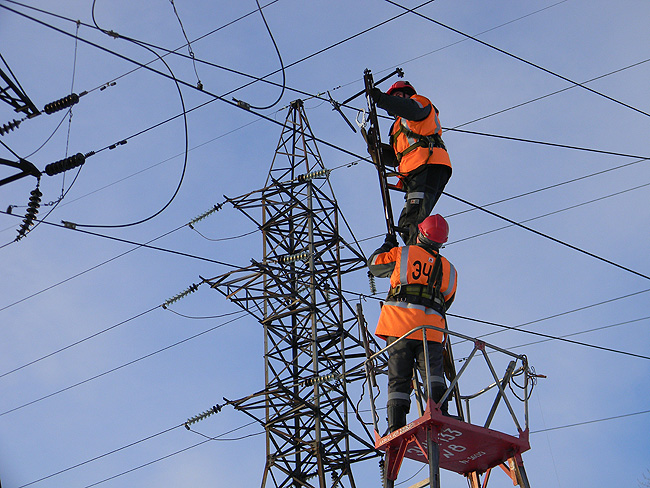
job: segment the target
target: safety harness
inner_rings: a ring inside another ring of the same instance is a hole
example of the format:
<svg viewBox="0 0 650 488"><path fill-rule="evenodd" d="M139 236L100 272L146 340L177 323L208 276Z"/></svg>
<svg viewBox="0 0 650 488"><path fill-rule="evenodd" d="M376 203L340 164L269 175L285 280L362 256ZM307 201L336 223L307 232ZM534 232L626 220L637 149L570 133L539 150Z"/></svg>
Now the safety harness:
<svg viewBox="0 0 650 488"><path fill-rule="evenodd" d="M410 145L403 152L396 152L396 158L399 163L404 156L419 147L429 148L429 156L431 156L434 148L441 148L446 150L442 137L436 133L429 135L422 135L414 132L407 127L403 123L399 123L399 127L395 133L390 135L390 144L394 147L394 142L401 133L405 134Z"/></svg>
<svg viewBox="0 0 650 488"><path fill-rule="evenodd" d="M444 317L445 316L446 306L444 298L440 290L442 283L442 262L439 254L436 251L434 264L426 285L422 284L412 284L400 285L390 288L386 301L400 301L424 306L434 310Z"/></svg>

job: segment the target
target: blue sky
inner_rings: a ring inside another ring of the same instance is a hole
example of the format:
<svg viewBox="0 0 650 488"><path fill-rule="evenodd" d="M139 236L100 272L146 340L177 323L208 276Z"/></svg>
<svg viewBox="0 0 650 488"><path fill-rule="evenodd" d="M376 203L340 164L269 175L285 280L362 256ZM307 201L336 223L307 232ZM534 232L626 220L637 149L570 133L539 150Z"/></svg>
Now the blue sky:
<svg viewBox="0 0 650 488"><path fill-rule="evenodd" d="M174 1L195 57L166 56L183 94L168 77L137 67L130 59L162 72L166 69L148 49L92 29L92 2L28 1L23 5L1 0L0 52L37 108L72 92L85 93L69 118L64 111L23 121L18 129L1 136L0 159L26 158L39 168L73 154L95 152L80 170L41 179L41 219L56 225L40 224L22 240L13 243L36 179L29 177L0 187L0 210L13 206L13 216L0 212L0 390L0 478L5 486L258 486L264 463L264 437L248 417L228 407L188 432L180 424L225 398L240 398L264 387L261 326L206 286L164 310L160 305L204 276L216 276L262 257L261 236L241 213L227 206L189 229L185 224L225 199L263 187L291 100L302 98L314 136L355 154L365 155L365 145L326 101L312 96L328 92L340 102L363 88L363 69L370 68L378 79L399 66L417 90L438 106L454 174L435 210L450 221L450 240L443 253L459 270L459 287L452 315L448 327L471 337L499 331L486 340L529 358L541 378L530 399L531 450L523 456L531 486L636 486L650 467L648 378L650 262L647 252L650 222L648 149L648 3L635 0L613 4L600 1L434 1L403 16L404 9L384 0L350 2L277 0L263 10L285 66L287 88L278 104L258 111L279 125L193 89L199 78L206 92L241 99L255 106L272 105L282 92L279 58L254 2ZM375 168L343 151L322 143L319 147L340 210L367 255L380 245L385 229ZM173 51L186 42L171 2L95 2L95 19L102 29ZM115 228L83 227L93 234L62 229L61 220L92 226L118 226L143 220L166 206L185 171L178 194L160 215L141 224ZM376 460L354 467L357 486L364 488L380 483ZM596 346L550 341L483 322L515 326ZM365 271L346 278L345 288L361 294L370 294ZM400 480L415 476L405 487L424 477L417 464L406 462ZM378 301L368 298L363 306L371 328L378 317ZM535 233L462 203L461 199L531 228ZM8 104L1 104L0 125L19 117ZM459 475L443 473L443 486L466 486ZM142 248L104 236L157 246L177 253ZM271 84L258 82L231 93L251 80L272 73ZM489 486L509 486L509 480L494 473ZM7 9L23 13L62 30L56 31ZM181 104L189 111L186 136ZM12 172L0 165L0 179ZM412 9L418 2L396 2ZM357 111L345 109L352 121Z"/></svg>

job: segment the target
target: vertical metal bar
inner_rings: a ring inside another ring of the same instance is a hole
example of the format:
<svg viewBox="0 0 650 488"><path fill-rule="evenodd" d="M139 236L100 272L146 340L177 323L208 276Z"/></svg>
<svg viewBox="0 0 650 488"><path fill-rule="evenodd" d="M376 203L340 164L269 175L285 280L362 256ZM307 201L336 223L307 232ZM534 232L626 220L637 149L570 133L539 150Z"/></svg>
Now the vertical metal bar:
<svg viewBox="0 0 650 488"><path fill-rule="evenodd" d="M423 342L425 365L425 370L426 376L425 383L426 381L425 389L427 396L427 404L431 398L431 386L429 358L429 354L426 333L426 329L422 330L423 336Z"/></svg>
<svg viewBox="0 0 650 488"><path fill-rule="evenodd" d="M387 186L385 170L380 157L380 150L381 144L380 135L375 103L369 95L374 85L372 74L369 70L364 70L364 76L365 90L369 109L370 123L370 128L367 133L362 127L362 132L368 145L368 148L378 172L382 200L384 205L386 225L388 234L395 234L391 201Z"/></svg>
<svg viewBox="0 0 650 488"><path fill-rule="evenodd" d="M506 369L503 379L501 383L501 387L494 401L485 423L483 427L488 428L492 421L501 398L503 390L510 380L512 374L516 364L515 361L511 361Z"/></svg>
<svg viewBox="0 0 650 488"><path fill-rule="evenodd" d="M440 488L439 457L439 445L434 441L432 429L429 425L427 428L427 444L429 467L429 484L430 488Z"/></svg>
<svg viewBox="0 0 650 488"><path fill-rule="evenodd" d="M524 381L524 416L525 430L528 430L529 426L529 408L528 401L529 397L528 392L528 379L529 381L527 358L523 362L524 376L525 380ZM532 394L532 387L531 392Z"/></svg>
<svg viewBox="0 0 650 488"><path fill-rule="evenodd" d="M373 392L373 389L376 385L376 380L374 375L373 366L368 360L370 353L369 345L367 335L367 331L365 327L365 320L363 314L361 303L357 303L357 314L360 331L367 359L364 363L364 365L366 372L366 376L368 379L368 388L371 407L371 413L373 421L373 427L375 432L379 432L376 410Z"/></svg>
<svg viewBox="0 0 650 488"><path fill-rule="evenodd" d="M498 388L509 410L513 420L518 430L522 430L515 413L508 399L490 360L485 350L483 348L482 352L488 366L492 374Z"/></svg>

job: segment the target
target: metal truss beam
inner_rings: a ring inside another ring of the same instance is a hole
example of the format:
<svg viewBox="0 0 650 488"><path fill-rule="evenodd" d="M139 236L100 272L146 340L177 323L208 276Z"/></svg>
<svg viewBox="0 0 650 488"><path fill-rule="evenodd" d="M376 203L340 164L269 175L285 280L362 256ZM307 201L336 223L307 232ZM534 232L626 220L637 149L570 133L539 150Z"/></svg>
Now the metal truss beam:
<svg viewBox="0 0 650 488"><path fill-rule="evenodd" d="M355 407L348 394L348 384L365 379L363 372L346 375L347 361L365 359L365 348L359 335L356 312L343 295L341 284L342 275L365 268L365 259L362 252L345 243L338 233L339 210L303 109L302 101L298 100L291 105L264 189L227 200L254 222L263 233L263 262L253 261L251 266L206 280L212 287L252 315L262 324L264 333L265 389L230 403L265 426L267 454L262 486L291 487L311 487L342 486L345 480L353 488L355 484L350 465L378 455L374 447L372 435L363 424L360 429L350 429L349 420ZM352 431L365 432L365 438Z"/></svg>

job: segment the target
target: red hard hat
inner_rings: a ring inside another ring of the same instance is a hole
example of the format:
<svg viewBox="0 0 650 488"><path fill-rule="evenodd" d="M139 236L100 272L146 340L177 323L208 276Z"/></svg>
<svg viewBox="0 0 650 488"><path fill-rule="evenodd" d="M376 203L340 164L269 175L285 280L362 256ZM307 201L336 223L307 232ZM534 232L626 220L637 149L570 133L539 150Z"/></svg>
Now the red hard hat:
<svg viewBox="0 0 650 488"><path fill-rule="evenodd" d="M386 93L390 96L394 91L401 90L407 92L412 92L409 94L414 95L417 93L411 84L407 81L401 81L401 80L396 82L388 89Z"/></svg>
<svg viewBox="0 0 650 488"><path fill-rule="evenodd" d="M437 214L428 217L418 225L418 229L422 236L431 241L442 244L448 241L449 228L448 223L441 215Z"/></svg>

